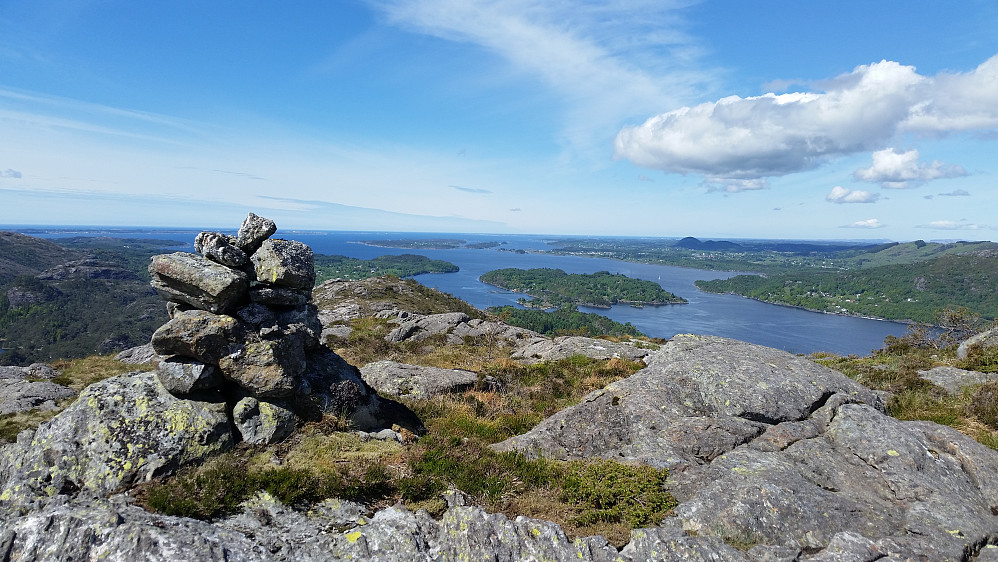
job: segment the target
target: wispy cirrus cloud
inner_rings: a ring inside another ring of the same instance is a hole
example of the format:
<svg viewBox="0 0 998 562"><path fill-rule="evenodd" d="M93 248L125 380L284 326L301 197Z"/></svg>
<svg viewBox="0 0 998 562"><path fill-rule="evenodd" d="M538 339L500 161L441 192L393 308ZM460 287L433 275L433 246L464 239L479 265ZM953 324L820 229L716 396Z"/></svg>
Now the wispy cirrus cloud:
<svg viewBox="0 0 998 562"><path fill-rule="evenodd" d="M685 30L678 10L693 4L694 0L620 0L612 2L585 0L567 3L542 0L368 0L370 4L385 14L390 22L405 29L460 43L475 45L494 53L517 71L542 81L562 102L565 111L562 138L576 151L606 150L602 147L616 132L620 122L653 111L662 104L679 104L712 80L712 74L697 65L701 48Z"/></svg>
<svg viewBox="0 0 998 562"><path fill-rule="evenodd" d="M491 190L479 188L471 188L454 185L448 185L453 189L469 193L478 194L489 194L493 193Z"/></svg>
<svg viewBox="0 0 998 562"><path fill-rule="evenodd" d="M916 225L917 228L940 230L978 230L989 229L990 227L969 222L964 220L960 221L946 220L936 220L926 224Z"/></svg>
<svg viewBox="0 0 998 562"><path fill-rule="evenodd" d="M922 76L913 67L886 60L856 67L853 71L816 85L816 91L744 97L732 96L694 106L685 106L651 117L641 125L622 129L615 140L615 155L641 166L676 173L692 173L715 179L749 180L782 175L813 169L828 159L878 149L902 133L946 134L961 131L992 131L998 128L998 54L969 72ZM918 164L916 151L914 175L910 180L874 166L869 173L870 180L891 183L922 181L966 173L960 168ZM898 171L912 174L911 163L907 159ZM900 153L906 160L911 153Z"/></svg>

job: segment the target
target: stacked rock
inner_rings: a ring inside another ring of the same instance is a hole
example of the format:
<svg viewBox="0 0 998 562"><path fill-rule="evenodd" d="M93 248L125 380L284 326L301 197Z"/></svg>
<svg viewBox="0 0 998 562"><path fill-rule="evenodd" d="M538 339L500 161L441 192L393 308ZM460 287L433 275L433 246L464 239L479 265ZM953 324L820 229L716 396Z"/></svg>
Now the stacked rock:
<svg viewBox="0 0 998 562"><path fill-rule="evenodd" d="M309 393L306 375L310 361L308 355L320 346L321 327L315 306L309 303L315 275L312 250L304 243L270 238L276 231L275 222L250 213L235 236L214 232L200 232L195 241L196 254L180 252L154 256L149 268L152 285L167 302L171 319L154 333L151 344L157 353L166 357L156 371L160 382L174 395L188 396L195 392L219 389L233 406L232 418L244 441L252 443L271 443L285 438L295 427L295 400ZM367 394L363 386L354 393Z"/></svg>

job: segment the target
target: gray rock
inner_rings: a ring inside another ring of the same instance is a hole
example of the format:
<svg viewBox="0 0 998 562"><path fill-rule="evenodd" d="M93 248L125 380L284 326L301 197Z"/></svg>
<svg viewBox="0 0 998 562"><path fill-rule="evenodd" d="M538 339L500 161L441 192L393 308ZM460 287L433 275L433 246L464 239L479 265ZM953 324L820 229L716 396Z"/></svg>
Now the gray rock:
<svg viewBox="0 0 998 562"><path fill-rule="evenodd" d="M236 348L234 352L219 359L218 364L225 378L235 382L255 396L261 398L277 398L290 396L298 385L298 377L305 372L306 359L301 338L286 337L279 340L271 341L248 342Z"/></svg>
<svg viewBox="0 0 998 562"><path fill-rule="evenodd" d="M958 346L957 355L958 359L966 359L971 348L975 347L988 348L992 348L998 345L998 326L975 335L967 339Z"/></svg>
<svg viewBox="0 0 998 562"><path fill-rule="evenodd" d="M90 496L103 496L119 488L170 473L180 467L195 462L200 462L233 446L233 440L224 402L219 395L203 395L197 400L185 400L173 396L158 381L153 372L112 377L87 387L75 402L55 417L39 426L29 444L17 443L0 450L0 507L23 507L31 504L34 498L46 498L58 494L82 494Z"/></svg>
<svg viewBox="0 0 998 562"><path fill-rule="evenodd" d="M249 292L250 300L255 303L272 306L299 306L307 303L311 294L309 290L267 285L258 285L251 288Z"/></svg>
<svg viewBox="0 0 998 562"><path fill-rule="evenodd" d="M928 422L901 422L884 414L880 397L840 374L784 352L713 337L678 336L647 358L648 368L588 396L580 404L553 416L527 433L494 446L501 450L517 450L559 458L601 457L636 460L673 469L668 486L680 503L664 527L680 528L699 539L714 538L750 547L758 559L793 560L799 548L819 559L959 559L998 532L998 454L957 431ZM708 547L698 540L696 549Z"/></svg>
<svg viewBox="0 0 998 562"><path fill-rule="evenodd" d="M581 355L595 359L605 359L618 358L636 361L643 359L650 354L652 350L625 343L620 343L599 339L577 336L565 336L552 339L535 339L515 351L510 357L529 363L534 363L561 359L577 355Z"/></svg>
<svg viewBox="0 0 998 562"><path fill-rule="evenodd" d="M120 496L110 500L83 500L67 503L53 502L40 511L9 521L0 532L0 558L24 562L100 560L166 562L234 562L276 560L274 556L243 534L201 521L149 513L138 507L126 504Z"/></svg>
<svg viewBox="0 0 998 562"><path fill-rule="evenodd" d="M262 304L256 303L252 303L237 310L235 316L240 320L255 330L259 330L262 327L268 327L277 325L277 315L267 307Z"/></svg>
<svg viewBox="0 0 998 562"><path fill-rule="evenodd" d="M453 392L459 392L473 388L479 380L479 375L470 371L411 365L386 360L370 363L360 368L361 377L378 392L404 398L420 399Z"/></svg>
<svg viewBox="0 0 998 562"><path fill-rule="evenodd" d="M621 551L618 560L629 562L655 560L711 562L716 561L749 561L746 555L725 543L717 537L691 537L680 528L671 526L664 526L656 528L645 528L632 531L630 541Z"/></svg>
<svg viewBox="0 0 998 562"><path fill-rule="evenodd" d="M7 290L6 296L10 309L18 309L47 301L53 298L59 294L58 289L50 288L48 292L33 291L19 287L13 287Z"/></svg>
<svg viewBox="0 0 998 562"><path fill-rule="evenodd" d="M253 213L249 213L238 231L237 236L236 245L248 255L250 255L258 249L263 242L276 232L277 227L274 221L258 216Z"/></svg>
<svg viewBox="0 0 998 562"><path fill-rule="evenodd" d="M288 406L279 402L261 400L251 397L245 397L237 402L233 409L233 422L245 443L265 445L280 442L291 434L295 427L296 418L292 409Z"/></svg>
<svg viewBox="0 0 998 562"><path fill-rule="evenodd" d="M245 252L236 246L236 238L222 233L205 231L198 234L194 243L194 249L210 260L226 266L237 268L247 263L248 258Z"/></svg>
<svg viewBox="0 0 998 562"><path fill-rule="evenodd" d="M257 280L266 284L311 291L315 281L315 275L313 254L311 248L301 242L276 239L267 239L251 257Z"/></svg>
<svg viewBox="0 0 998 562"><path fill-rule="evenodd" d="M173 318L154 332L151 342L154 350L161 355L178 355L195 359L207 364L217 364L221 358L233 352L239 343L245 339L245 331L235 318L227 315L220 315L202 310L177 311Z"/></svg>
<svg viewBox="0 0 998 562"><path fill-rule="evenodd" d="M185 395L198 390L206 390L218 388L224 380L219 369L213 365L207 365L195 359L178 356L170 356L159 363L156 373L159 380L168 391L176 395Z"/></svg>
<svg viewBox="0 0 998 562"><path fill-rule="evenodd" d="M328 338L348 339L353 331L352 327L350 326L339 324L333 324L335 325L330 325L322 330L320 337L320 341L324 343L328 341Z"/></svg>
<svg viewBox="0 0 998 562"><path fill-rule="evenodd" d="M115 359L127 364L138 365L148 363L158 363L161 359L159 355L155 350L151 342L124 350L115 355Z"/></svg>
<svg viewBox="0 0 998 562"><path fill-rule="evenodd" d="M248 279L245 273L213 262L199 255L181 252L153 256L148 270L152 276L151 284L165 300L188 304L197 308L215 313L228 312L247 297Z"/></svg>
<svg viewBox="0 0 998 562"><path fill-rule="evenodd" d="M918 372L920 377L933 383L941 387L951 394L959 393L962 388L973 385L998 380L998 373L983 373L975 371L970 371L953 367L941 366Z"/></svg>
<svg viewBox="0 0 998 562"><path fill-rule="evenodd" d="M514 437L497 445L498 449L534 452L563 459L597 457L637 459L656 466L681 467L704 463L764 433L768 424L804 420L836 393L883 407L875 394L840 373L784 352L722 338L679 335L647 359L649 366L630 377L588 395L581 404L558 413L523 435Z"/></svg>
<svg viewBox="0 0 998 562"><path fill-rule="evenodd" d="M430 315L410 315L403 320L399 320L400 324L385 337L386 341L397 343L408 340L419 341L438 334L446 334L460 324L469 320L468 315L462 312L452 312Z"/></svg>
<svg viewBox="0 0 998 562"><path fill-rule="evenodd" d="M41 363L34 363L26 367L14 366L0 366L0 379L27 379L36 380L45 379L50 380L59 376L60 372L48 365Z"/></svg>
<svg viewBox="0 0 998 562"><path fill-rule="evenodd" d="M30 382L26 380L12 380L0 386L0 415L26 411L37 409L50 411L58 409L56 402L74 397L77 393L64 386L49 382Z"/></svg>

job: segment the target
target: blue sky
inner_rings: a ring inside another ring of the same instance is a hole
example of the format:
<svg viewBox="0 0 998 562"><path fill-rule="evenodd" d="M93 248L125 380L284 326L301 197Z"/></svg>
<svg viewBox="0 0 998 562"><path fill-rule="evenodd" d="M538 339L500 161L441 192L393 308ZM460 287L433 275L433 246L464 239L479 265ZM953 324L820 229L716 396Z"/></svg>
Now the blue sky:
<svg viewBox="0 0 998 562"><path fill-rule="evenodd" d="M0 224L41 224L235 227L249 210L274 219L282 229L366 230L833 239L998 239L998 3L991 0L878 2L611 0L601 2L537 0L344 0L328 2L49 0L0 0Z"/></svg>

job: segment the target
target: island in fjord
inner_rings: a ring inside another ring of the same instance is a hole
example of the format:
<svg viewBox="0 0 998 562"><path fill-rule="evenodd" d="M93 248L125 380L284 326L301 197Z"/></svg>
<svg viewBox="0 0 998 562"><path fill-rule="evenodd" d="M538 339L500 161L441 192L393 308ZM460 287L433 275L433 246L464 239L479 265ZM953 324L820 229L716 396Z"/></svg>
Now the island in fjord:
<svg viewBox="0 0 998 562"><path fill-rule="evenodd" d="M520 299L520 304L528 307L547 309L568 306L585 306L595 308L609 308L615 304L628 304L636 306L676 304L687 303L685 299L663 289L655 282L631 278L624 275L601 271L591 274L569 274L560 269L548 268L521 269L515 268L506 268L487 272L478 279L484 283L512 291L529 295L532 300Z"/></svg>

